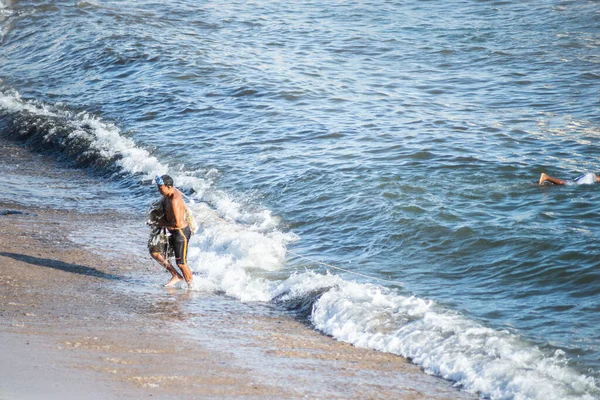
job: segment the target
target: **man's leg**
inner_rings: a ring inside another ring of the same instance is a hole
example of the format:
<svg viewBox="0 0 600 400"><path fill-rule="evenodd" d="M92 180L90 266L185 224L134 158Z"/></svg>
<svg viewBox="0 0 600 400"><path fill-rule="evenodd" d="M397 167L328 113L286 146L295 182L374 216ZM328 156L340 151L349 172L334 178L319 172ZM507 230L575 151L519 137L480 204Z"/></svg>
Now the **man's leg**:
<svg viewBox="0 0 600 400"><path fill-rule="evenodd" d="M191 286L192 282L193 276L191 269L186 265L188 264L177 264L178 268L179 267L183 274L183 276L188 286Z"/></svg>
<svg viewBox="0 0 600 400"><path fill-rule="evenodd" d="M542 173L540 177L539 184L540 185L547 181L557 185L563 185L567 182L564 180L562 180L557 178L551 177L544 173Z"/></svg>
<svg viewBox="0 0 600 400"><path fill-rule="evenodd" d="M177 229L176 231L172 231L173 245L177 266L179 267L188 286L188 287L192 287L192 281L193 277L191 269L187 266L187 258L188 244L190 237L191 233L189 227L181 229Z"/></svg>
<svg viewBox="0 0 600 400"><path fill-rule="evenodd" d="M163 287L170 287L184 279L171 264L168 260L163 257L161 253L157 252L153 252L151 255L157 262L163 266L170 272L172 276L169 282L168 281Z"/></svg>

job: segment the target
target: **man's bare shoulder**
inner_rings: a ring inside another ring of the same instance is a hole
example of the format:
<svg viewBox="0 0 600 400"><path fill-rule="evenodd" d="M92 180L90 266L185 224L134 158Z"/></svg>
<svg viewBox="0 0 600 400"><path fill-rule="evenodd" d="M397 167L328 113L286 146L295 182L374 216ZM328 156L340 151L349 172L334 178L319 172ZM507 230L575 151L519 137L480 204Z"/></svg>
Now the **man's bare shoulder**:
<svg viewBox="0 0 600 400"><path fill-rule="evenodd" d="M175 189L173 193L173 199L182 200L183 200L183 196L181 192L177 189Z"/></svg>
<svg viewBox="0 0 600 400"><path fill-rule="evenodd" d="M179 190L175 189L172 196L171 201L171 205L172 203L174 207L185 207L185 202L183 196L183 195Z"/></svg>

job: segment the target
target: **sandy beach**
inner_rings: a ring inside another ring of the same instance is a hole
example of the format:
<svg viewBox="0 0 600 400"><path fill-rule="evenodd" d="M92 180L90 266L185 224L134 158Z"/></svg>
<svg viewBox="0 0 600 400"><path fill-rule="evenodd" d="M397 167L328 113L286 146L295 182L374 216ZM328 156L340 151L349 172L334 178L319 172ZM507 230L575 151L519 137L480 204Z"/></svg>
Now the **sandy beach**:
<svg viewBox="0 0 600 400"><path fill-rule="evenodd" d="M0 399L44 399L221 398L358 398L442 399L475 398L452 387L451 383L425 374L419 368L401 357L353 347L316 332L304 321L299 321L268 304L243 303L219 294L175 288L165 290L159 285L168 278L145 253L145 228L143 218L112 213L81 213L73 209L57 209L27 205L13 194L4 192L0 198L0 336ZM3 140L0 153L18 155L20 168L12 174L45 174L65 174L54 162ZM102 232L109 232L122 246L101 248ZM53 168L33 168L41 162L49 163ZM85 174L76 170L68 174Z"/></svg>

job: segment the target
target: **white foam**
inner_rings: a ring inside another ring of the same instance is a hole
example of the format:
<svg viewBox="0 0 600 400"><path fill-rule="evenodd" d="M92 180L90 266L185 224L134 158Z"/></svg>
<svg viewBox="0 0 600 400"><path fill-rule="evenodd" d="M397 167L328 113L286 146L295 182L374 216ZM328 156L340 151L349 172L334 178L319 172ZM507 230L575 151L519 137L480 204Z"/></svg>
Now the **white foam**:
<svg viewBox="0 0 600 400"><path fill-rule="evenodd" d="M33 102L27 102L22 100L19 93L17 91L9 89L4 89L6 90L0 93L0 108L10 111L15 112L26 111L35 115L44 116L51 116L52 114L42 105L37 105Z"/></svg>
<svg viewBox="0 0 600 400"><path fill-rule="evenodd" d="M316 328L339 339L360 346L401 355L410 358L428 372L451 380L468 391L495 399L557 399L594 398L600 394L593 378L582 376L568 366L563 353L547 354L510 332L490 329L447 309L415 297L406 297L376 286L348 283L327 291L314 306L312 320Z"/></svg>
<svg viewBox="0 0 600 400"><path fill-rule="evenodd" d="M26 101L21 98L18 92L8 90L0 93L0 108L14 112L25 112L35 116L40 116L59 119L70 125L72 129L69 138L81 137L90 141L90 150L95 150L103 157L108 159L118 155L122 157L116 162L125 172L133 174L142 174L142 178L150 180L154 175L166 173L168 166L161 164L156 157L151 156L147 151L136 146L132 140L122 136L120 131L114 124L103 121L96 117L84 112L77 114L67 110L60 110L44 104L31 101ZM44 139L49 140L54 132L50 130Z"/></svg>

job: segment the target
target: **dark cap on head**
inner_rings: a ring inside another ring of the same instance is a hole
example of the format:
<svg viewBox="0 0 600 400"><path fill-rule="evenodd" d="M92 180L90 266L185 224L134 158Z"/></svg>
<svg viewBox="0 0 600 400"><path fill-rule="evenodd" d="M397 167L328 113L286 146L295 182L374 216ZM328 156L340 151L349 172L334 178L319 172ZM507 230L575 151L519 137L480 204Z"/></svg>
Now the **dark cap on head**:
<svg viewBox="0 0 600 400"><path fill-rule="evenodd" d="M162 175L161 177L164 184L164 185L169 186L174 186L174 182L172 177L168 175Z"/></svg>

